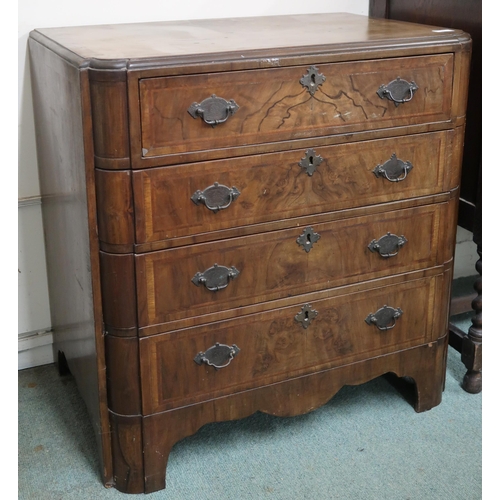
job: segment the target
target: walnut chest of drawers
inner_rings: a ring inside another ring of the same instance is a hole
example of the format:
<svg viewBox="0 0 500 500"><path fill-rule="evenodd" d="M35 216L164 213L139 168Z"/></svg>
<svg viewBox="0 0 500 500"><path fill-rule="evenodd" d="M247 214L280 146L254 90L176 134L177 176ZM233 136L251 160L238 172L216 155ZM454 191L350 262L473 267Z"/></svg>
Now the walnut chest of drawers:
<svg viewBox="0 0 500 500"><path fill-rule="evenodd" d="M59 365L70 369L87 404L98 439L104 482L126 492L149 492L164 488L168 453L174 444L209 422L240 418L257 411L290 417L324 405L344 384L360 384L388 372L415 380L415 410L424 411L440 403L444 382L448 315L471 42L464 32L345 14L316 15L44 29L32 31L29 42L52 315Z"/></svg>

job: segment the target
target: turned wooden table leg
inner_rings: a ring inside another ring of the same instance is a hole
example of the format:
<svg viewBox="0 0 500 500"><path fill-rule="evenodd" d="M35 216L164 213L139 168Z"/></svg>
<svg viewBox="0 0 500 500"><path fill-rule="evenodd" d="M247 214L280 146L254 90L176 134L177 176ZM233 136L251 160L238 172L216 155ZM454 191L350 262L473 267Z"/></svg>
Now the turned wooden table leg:
<svg viewBox="0 0 500 500"><path fill-rule="evenodd" d="M482 246L479 242L478 249L479 259L476 264L476 269L479 273L479 277L475 283L474 287L478 295L472 302L472 307L476 314L472 319L472 324L468 331L468 335L464 338L462 350L462 361L467 369L466 375L464 376L463 385L464 390L470 393L479 393L482 389Z"/></svg>

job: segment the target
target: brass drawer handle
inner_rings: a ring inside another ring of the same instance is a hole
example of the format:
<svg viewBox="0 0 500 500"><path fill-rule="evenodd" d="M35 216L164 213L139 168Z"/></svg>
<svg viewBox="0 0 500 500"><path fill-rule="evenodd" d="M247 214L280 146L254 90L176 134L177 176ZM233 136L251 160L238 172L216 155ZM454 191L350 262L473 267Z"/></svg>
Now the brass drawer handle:
<svg viewBox="0 0 500 500"><path fill-rule="evenodd" d="M407 243L407 239L402 235L398 236L389 232L377 240L372 240L368 246L370 251L379 253L381 257L386 258L393 257L397 255L400 248L401 248Z"/></svg>
<svg viewBox="0 0 500 500"><path fill-rule="evenodd" d="M215 368L217 370L228 366L234 358L241 350L234 344L231 346L217 343L204 352L199 352L194 359L195 362L200 365L204 363Z"/></svg>
<svg viewBox="0 0 500 500"><path fill-rule="evenodd" d="M212 96L204 100L200 103L194 102L188 109L188 113L195 119L199 117L207 124L213 127L221 123L226 122L229 117L236 113L239 107L233 99L227 101L223 98L217 97L214 93Z"/></svg>
<svg viewBox="0 0 500 500"><path fill-rule="evenodd" d="M392 182L399 182L405 180L408 174L414 166L408 161L403 161L397 158L395 153L393 153L390 159L385 162L384 164L380 164L376 166L373 172L377 178L382 177Z"/></svg>
<svg viewBox="0 0 500 500"><path fill-rule="evenodd" d="M377 92L377 93L381 99L385 98L394 102L396 107L400 104L410 101L418 88L417 84L413 81L409 82L398 77L386 85L381 85Z"/></svg>
<svg viewBox="0 0 500 500"><path fill-rule="evenodd" d="M216 182L214 184L206 188L202 191L198 190L192 195L191 200L197 205L203 204L214 213L216 213L220 210L228 208L233 201L237 199L240 193L236 187L229 188Z"/></svg>
<svg viewBox="0 0 500 500"><path fill-rule="evenodd" d="M403 311L399 308L396 309L386 305L385 305L374 313L370 313L365 320L368 325L375 325L379 330L384 331L394 328L397 319L400 318L403 313Z"/></svg>
<svg viewBox="0 0 500 500"><path fill-rule="evenodd" d="M218 291L227 287L231 279L234 279L241 273L233 266L229 268L215 264L203 272L197 272L191 281L197 286L204 285L209 291Z"/></svg>

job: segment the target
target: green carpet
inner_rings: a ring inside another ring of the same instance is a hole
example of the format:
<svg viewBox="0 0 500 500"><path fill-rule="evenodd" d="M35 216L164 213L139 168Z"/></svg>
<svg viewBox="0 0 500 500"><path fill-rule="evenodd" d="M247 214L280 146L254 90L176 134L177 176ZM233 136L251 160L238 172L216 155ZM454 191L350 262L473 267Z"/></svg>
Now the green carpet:
<svg viewBox="0 0 500 500"><path fill-rule="evenodd" d="M196 434L180 442L174 447L169 459L166 490L146 495L125 495L113 489L105 489L100 482L94 438L84 407L71 377L60 377L52 364L19 372L19 500L78 500L138 498L174 500L244 500L248 499L293 500L481 500L481 394L469 395L459 386L465 371L458 352L450 348L448 357L447 380L442 404L427 412L418 414L384 376L360 386L343 388L327 405L306 415L290 418L280 418L258 413L243 420L206 425Z"/></svg>

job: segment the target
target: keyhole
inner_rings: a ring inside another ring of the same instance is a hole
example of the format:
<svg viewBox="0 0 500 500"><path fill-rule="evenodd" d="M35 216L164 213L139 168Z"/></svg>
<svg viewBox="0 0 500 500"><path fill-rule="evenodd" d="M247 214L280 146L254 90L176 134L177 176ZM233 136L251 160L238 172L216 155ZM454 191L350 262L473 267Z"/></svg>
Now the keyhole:
<svg viewBox="0 0 500 500"><path fill-rule="evenodd" d="M308 232L306 235L307 242L306 240L306 245L310 245L312 244L311 240L311 236Z"/></svg>
<svg viewBox="0 0 500 500"><path fill-rule="evenodd" d="M314 160L313 156L310 156L309 159L310 165L313 165L314 161Z"/></svg>
<svg viewBox="0 0 500 500"><path fill-rule="evenodd" d="M315 80L316 76L313 72L311 75L311 80L313 84L315 84Z"/></svg>
<svg viewBox="0 0 500 500"><path fill-rule="evenodd" d="M309 320L309 314L307 310L304 313L304 322L308 322Z"/></svg>

